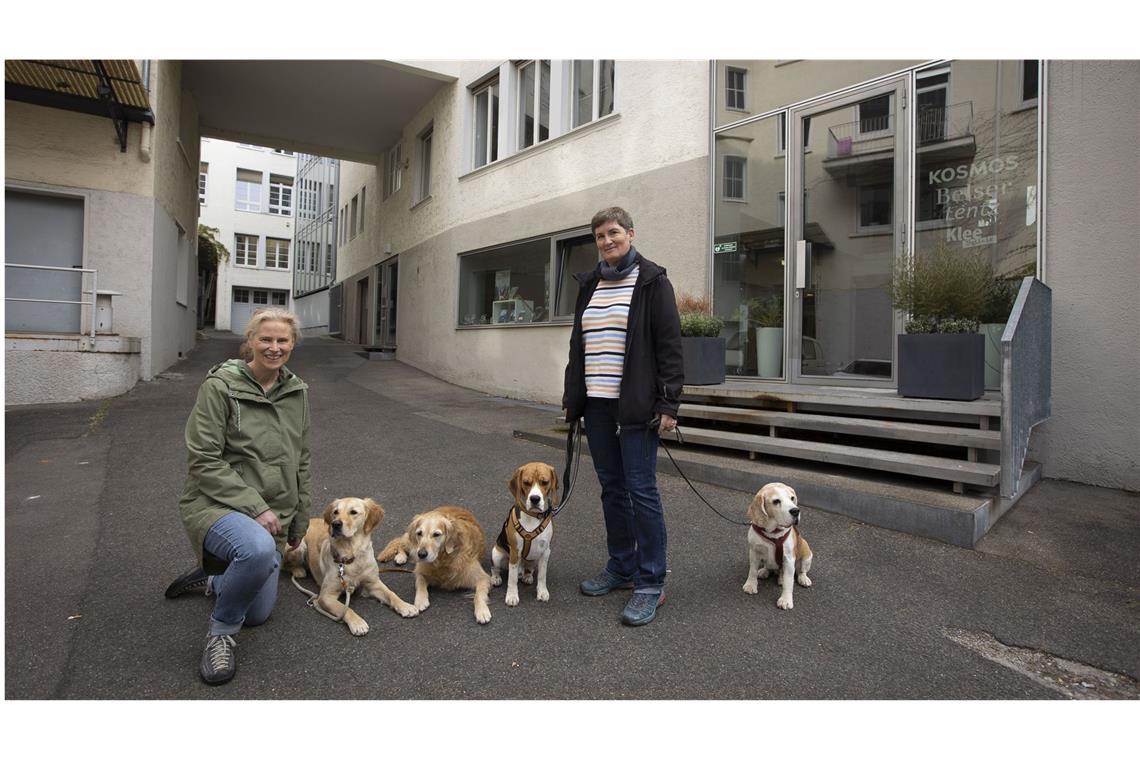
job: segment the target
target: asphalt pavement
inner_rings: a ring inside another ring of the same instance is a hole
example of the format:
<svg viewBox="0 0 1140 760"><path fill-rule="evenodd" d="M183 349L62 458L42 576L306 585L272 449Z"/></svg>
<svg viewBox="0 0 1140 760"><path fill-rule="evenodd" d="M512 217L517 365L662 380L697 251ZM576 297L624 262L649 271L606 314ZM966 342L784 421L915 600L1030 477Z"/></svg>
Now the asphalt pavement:
<svg viewBox="0 0 1140 760"><path fill-rule="evenodd" d="M433 591L430 609L408 621L369 598L352 601L372 630L362 639L305 606L303 597L282 575L276 609L267 624L238 634L238 676L224 687L207 687L195 673L212 601L202 596L165 600L162 590L194 561L176 510L187 466L182 432L199 384L212 364L237 354L238 337L210 331L188 357L157 378L111 400L6 409L6 693L6 699L1028 699L1137 698L1140 675L1140 499L1134 494L1045 479L1024 497L974 551L881 529L804 505L803 532L815 551L811 588L796 587L794 610L779 610L775 582L762 582L757 597L741 592L747 568L746 531L713 515L678 477L660 475L669 541L668 601L653 624L633 630L618 622L626 593L588 599L576 585L604 565L605 548L597 482L586 457L574 501L556 520L547 603L536 601L533 587L521 586L519 606L506 608L503 588L491 590L492 622L478 626L467 593ZM388 512L373 538L377 548L402 530L414 514L445 503L470 508L493 541L511 503L506 483L519 463L543 459L562 471L562 451L515 437L514 430L553 423L558 408L481 394L443 382L397 361L370 361L354 347L326 336L303 340L289 364L311 385L314 511L339 496L371 496ZM707 499L742 518L749 494L702 484ZM383 580L406 601L415 596L412 576L392 572Z"/></svg>

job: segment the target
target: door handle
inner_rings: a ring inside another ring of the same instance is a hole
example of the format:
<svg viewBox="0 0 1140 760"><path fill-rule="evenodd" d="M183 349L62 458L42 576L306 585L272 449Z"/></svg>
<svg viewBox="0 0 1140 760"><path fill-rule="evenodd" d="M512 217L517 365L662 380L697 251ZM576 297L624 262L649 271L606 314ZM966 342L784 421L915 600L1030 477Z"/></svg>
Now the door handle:
<svg viewBox="0 0 1140 760"><path fill-rule="evenodd" d="M810 269L810 242L802 239L796 241L795 261L796 263L796 288L801 290L810 287L811 280Z"/></svg>

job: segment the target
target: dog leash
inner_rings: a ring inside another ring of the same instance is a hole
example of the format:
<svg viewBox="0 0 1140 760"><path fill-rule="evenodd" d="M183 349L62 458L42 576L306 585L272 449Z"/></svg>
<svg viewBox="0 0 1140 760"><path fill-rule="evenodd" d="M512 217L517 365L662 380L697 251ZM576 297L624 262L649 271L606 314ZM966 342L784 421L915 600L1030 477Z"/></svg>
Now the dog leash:
<svg viewBox="0 0 1140 760"><path fill-rule="evenodd" d="M311 592L305 588L299 583L298 579L294 576L292 579L293 584L303 593L308 597L306 605L332 620L339 622L343 621L344 613L339 618L326 611L315 603L320 594ZM351 592L345 587L344 592L346 597L345 602L345 615L348 611L351 598ZM340 568L340 574L343 579L343 564Z"/></svg>
<svg viewBox="0 0 1140 760"><path fill-rule="evenodd" d="M580 418L571 423L567 436L566 449L566 462L562 481L565 490L563 496L558 505L550 514L552 518L560 512L570 501L578 475L580 469L582 422Z"/></svg>
<svg viewBox="0 0 1140 760"><path fill-rule="evenodd" d="M669 448L665 443L664 439L659 437L659 442L661 446L666 452L669 458L677 472L684 480L700 500L722 519L735 525L748 526L753 523L747 521L741 522L732 519L726 516L718 510L704 498L685 474L680 467L674 458ZM683 435L680 430L680 425L675 425L674 430L680 443L684 443Z"/></svg>

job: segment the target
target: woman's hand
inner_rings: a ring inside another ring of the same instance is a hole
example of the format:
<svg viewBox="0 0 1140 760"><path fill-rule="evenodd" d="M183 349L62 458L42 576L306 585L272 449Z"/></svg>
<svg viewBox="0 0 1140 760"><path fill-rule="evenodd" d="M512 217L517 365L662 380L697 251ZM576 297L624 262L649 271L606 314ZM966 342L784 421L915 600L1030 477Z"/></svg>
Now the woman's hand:
<svg viewBox="0 0 1140 760"><path fill-rule="evenodd" d="M677 423L676 419L671 416L666 414L661 414L658 430L659 435L664 433L673 431L676 429Z"/></svg>
<svg viewBox="0 0 1140 760"><path fill-rule="evenodd" d="M272 509L268 509L257 516L255 520L258 524L265 528L270 534L275 536L280 532L281 528L280 522Z"/></svg>

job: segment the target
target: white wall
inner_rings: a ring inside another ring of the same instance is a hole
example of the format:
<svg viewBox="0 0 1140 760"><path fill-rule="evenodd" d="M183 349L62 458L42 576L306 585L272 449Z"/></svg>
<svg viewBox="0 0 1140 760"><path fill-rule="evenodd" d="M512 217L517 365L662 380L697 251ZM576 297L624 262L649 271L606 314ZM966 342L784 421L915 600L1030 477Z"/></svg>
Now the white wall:
<svg viewBox="0 0 1140 760"><path fill-rule="evenodd" d="M1053 333L1052 418L1035 430L1031 456L1044 463L1045 476L1140 491L1140 404L1135 390L1140 373L1140 253L1140 149L1140 61L1059 61L1048 64L1047 242L1046 283L1053 289Z"/></svg>

